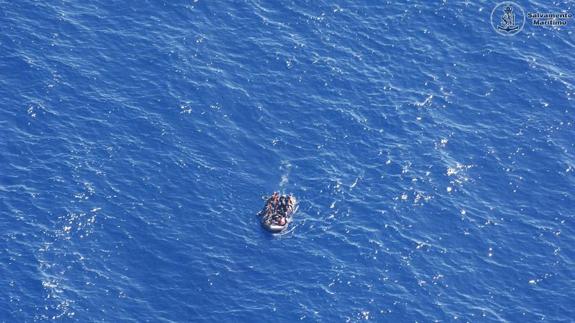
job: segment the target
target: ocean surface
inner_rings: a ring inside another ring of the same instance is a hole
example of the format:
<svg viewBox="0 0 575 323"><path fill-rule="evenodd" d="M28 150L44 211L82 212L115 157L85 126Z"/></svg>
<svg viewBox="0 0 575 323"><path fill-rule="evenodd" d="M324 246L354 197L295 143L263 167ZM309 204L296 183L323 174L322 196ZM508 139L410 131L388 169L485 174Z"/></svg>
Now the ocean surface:
<svg viewBox="0 0 575 323"><path fill-rule="evenodd" d="M0 322L364 322L569 322L575 318L575 18L559 29L526 25L521 33L507 38L497 33L489 23L495 1L235 1L0 0ZM288 231L275 236L261 228L257 215L273 190L296 195L300 206ZM575 12L575 1L520 1L526 12Z"/></svg>

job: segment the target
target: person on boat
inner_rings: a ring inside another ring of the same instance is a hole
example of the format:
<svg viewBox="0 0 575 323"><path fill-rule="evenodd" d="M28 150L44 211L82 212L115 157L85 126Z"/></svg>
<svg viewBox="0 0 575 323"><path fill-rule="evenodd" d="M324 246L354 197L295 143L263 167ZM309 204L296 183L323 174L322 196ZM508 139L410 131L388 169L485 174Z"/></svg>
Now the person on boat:
<svg viewBox="0 0 575 323"><path fill-rule="evenodd" d="M274 191L273 195L269 197L266 203L265 212L266 215L271 215L275 213L277 208L278 193Z"/></svg>
<svg viewBox="0 0 575 323"><path fill-rule="evenodd" d="M287 207L287 198L285 196L281 196L279 200L279 212L282 213L286 213Z"/></svg>
<svg viewBox="0 0 575 323"><path fill-rule="evenodd" d="M267 216L272 214L273 213L273 209L271 200L271 196L267 201L264 209L262 213L263 214L265 214Z"/></svg>
<svg viewBox="0 0 575 323"><path fill-rule="evenodd" d="M287 222L285 214L281 212L277 212L271 216L271 222L274 224L283 226Z"/></svg>
<svg viewBox="0 0 575 323"><path fill-rule="evenodd" d="M278 202L280 197L278 192L274 192L272 197L273 199L274 204L277 205Z"/></svg>
<svg viewBox="0 0 575 323"><path fill-rule="evenodd" d="M293 212L294 204L294 199L291 195L287 197L287 209L289 212Z"/></svg>

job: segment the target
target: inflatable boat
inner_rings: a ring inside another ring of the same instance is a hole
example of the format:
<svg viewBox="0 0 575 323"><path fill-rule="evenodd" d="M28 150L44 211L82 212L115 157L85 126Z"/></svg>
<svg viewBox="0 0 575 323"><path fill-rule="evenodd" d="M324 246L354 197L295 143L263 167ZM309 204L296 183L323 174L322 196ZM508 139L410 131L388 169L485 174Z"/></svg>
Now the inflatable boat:
<svg viewBox="0 0 575 323"><path fill-rule="evenodd" d="M262 226L267 230L273 233L278 233L283 231L288 227L292 220L292 217L296 209L296 198L290 195L281 195L276 192L267 199L264 208L260 213Z"/></svg>

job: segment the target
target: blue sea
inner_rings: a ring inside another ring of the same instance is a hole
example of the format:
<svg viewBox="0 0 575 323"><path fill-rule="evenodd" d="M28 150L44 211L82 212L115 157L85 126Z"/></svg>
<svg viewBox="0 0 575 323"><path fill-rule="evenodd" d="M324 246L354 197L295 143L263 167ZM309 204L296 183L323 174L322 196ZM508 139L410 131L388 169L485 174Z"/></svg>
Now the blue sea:
<svg viewBox="0 0 575 323"><path fill-rule="evenodd" d="M490 24L496 1L311 1L104 0L0 1L0 322L456 322L573 322L575 312L575 17L560 27L533 26L528 18L520 34L503 36ZM287 231L272 235L261 227L257 214L273 191L296 195L300 207ZM575 1L516 1L527 12L575 12Z"/></svg>

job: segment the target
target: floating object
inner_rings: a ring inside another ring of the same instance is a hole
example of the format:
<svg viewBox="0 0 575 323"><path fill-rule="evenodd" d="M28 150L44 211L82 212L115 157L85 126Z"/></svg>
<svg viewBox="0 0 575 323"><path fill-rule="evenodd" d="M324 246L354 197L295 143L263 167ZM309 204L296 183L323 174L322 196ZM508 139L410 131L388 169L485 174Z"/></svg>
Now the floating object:
<svg viewBox="0 0 575 323"><path fill-rule="evenodd" d="M288 227L292 220L292 216L296 209L296 198L290 195L281 195L275 191L267 200L263 210L259 214L261 217L261 225L267 230L273 233L278 233L283 231Z"/></svg>

